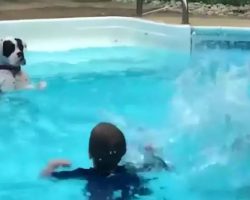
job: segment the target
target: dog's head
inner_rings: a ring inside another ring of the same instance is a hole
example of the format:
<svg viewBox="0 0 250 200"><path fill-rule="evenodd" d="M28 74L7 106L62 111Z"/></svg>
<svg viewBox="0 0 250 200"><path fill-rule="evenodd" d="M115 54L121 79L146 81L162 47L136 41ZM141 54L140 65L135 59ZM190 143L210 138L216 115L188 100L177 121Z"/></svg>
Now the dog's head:
<svg viewBox="0 0 250 200"><path fill-rule="evenodd" d="M0 64L5 64L9 65L18 66L24 65L26 64L26 60L24 54L24 52L26 48L26 44L21 39L17 38L13 38L9 37L10 38L0 39Z"/></svg>

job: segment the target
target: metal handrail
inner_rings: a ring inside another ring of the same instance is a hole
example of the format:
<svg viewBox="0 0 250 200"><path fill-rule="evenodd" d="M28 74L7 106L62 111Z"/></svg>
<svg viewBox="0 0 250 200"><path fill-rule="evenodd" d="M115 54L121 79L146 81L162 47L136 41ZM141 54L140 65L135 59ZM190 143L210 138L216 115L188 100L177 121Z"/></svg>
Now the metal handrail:
<svg viewBox="0 0 250 200"><path fill-rule="evenodd" d="M141 17L143 13L143 0L137 0L137 4L136 11L137 16Z"/></svg>
<svg viewBox="0 0 250 200"><path fill-rule="evenodd" d="M136 10L137 16L141 17L141 16L157 12L164 10L166 10L166 7L161 8L143 13L143 0L137 0L137 5ZM182 24L189 24L189 15L188 0L181 0L182 4Z"/></svg>
<svg viewBox="0 0 250 200"><path fill-rule="evenodd" d="M182 4L182 24L189 24L189 13L188 0L181 0Z"/></svg>

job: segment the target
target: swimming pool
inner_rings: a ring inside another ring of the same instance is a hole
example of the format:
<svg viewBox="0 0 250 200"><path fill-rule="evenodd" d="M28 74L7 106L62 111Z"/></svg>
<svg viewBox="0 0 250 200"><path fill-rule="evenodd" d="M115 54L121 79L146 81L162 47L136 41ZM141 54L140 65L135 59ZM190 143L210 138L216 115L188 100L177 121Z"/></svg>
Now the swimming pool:
<svg viewBox="0 0 250 200"><path fill-rule="evenodd" d="M118 125L126 134L129 147L127 159L136 160L140 157L140 149L144 144L153 142L159 148L159 154L176 165L174 173L150 173L143 176L159 178L149 183L154 194L140 199L171 199L175 200L190 199L194 200L249 199L249 178L250 174L248 153L250 149L248 136L249 126L249 72L250 54L248 50L230 49L213 49L209 48L201 51L198 47L192 48L192 56L187 49L191 49L191 43L186 41L183 48L179 40L180 45L170 46L175 42L169 43L167 35L163 37L167 46L158 46L157 37L153 36L150 41L144 43L139 39L129 45L125 45L128 41L124 34L119 45L115 40L103 39L103 45L97 44L88 48L79 48L79 39L74 49L70 39L65 46L59 44L57 51L55 46L50 44L38 45L38 40L33 37L29 39L31 48L27 55L28 64L25 68L34 81L42 79L48 81L48 88L43 91L25 91L8 94L1 96L0 113L0 125L1 129L0 142L0 157L2 161L0 167L0 199L10 200L14 199L23 200L44 199L48 200L57 199L65 200L72 199L84 199L82 192L85 183L79 182L52 182L38 178L39 173L49 160L55 158L65 158L71 160L74 167L91 165L87 153L87 146L90 129L99 121L109 121ZM196 37L192 44L200 43L198 36L205 33L197 28ZM117 45L107 45L113 42ZM41 33L38 37L44 37Z"/></svg>

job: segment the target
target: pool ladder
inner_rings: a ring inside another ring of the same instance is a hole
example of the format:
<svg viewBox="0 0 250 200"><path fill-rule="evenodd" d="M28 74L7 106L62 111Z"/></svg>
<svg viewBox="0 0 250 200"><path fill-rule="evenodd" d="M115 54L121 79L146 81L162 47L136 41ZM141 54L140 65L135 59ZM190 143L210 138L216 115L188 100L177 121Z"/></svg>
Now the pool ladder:
<svg viewBox="0 0 250 200"><path fill-rule="evenodd" d="M154 10L143 13L143 6L144 0L137 0L137 4L136 9L137 16L141 17L141 16L157 12L166 10L166 7L161 8ZM182 6L182 24L189 24L189 15L188 0L181 0Z"/></svg>

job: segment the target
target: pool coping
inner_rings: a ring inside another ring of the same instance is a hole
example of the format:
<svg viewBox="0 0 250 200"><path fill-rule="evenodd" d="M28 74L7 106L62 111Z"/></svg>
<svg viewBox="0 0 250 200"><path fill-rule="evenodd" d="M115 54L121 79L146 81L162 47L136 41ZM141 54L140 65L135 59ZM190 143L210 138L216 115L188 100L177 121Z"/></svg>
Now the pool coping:
<svg viewBox="0 0 250 200"><path fill-rule="evenodd" d="M16 37L20 37L27 41L29 49L32 51L53 51L66 50L74 48L112 46L142 46L160 48L166 48L175 50L179 50L191 53L193 48L198 46L194 44L203 40L222 40L226 37L227 40L233 41L242 40L248 43L250 40L250 28L244 27L212 26L213 27L187 25L169 24L151 21L139 18L129 17L121 17L106 16L102 17L84 17L64 18L42 19L7 20L0 21L1 30L0 31L0 37L12 35Z"/></svg>

